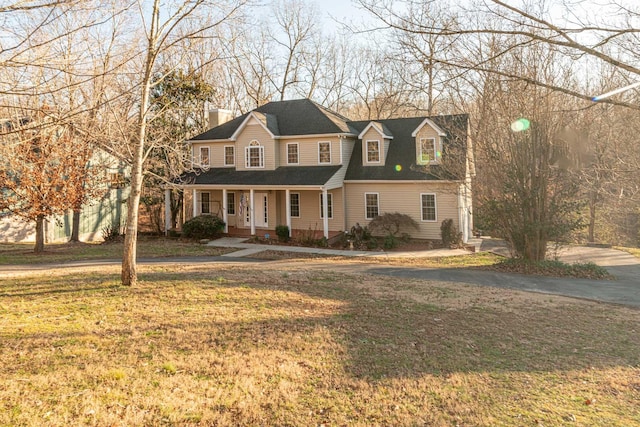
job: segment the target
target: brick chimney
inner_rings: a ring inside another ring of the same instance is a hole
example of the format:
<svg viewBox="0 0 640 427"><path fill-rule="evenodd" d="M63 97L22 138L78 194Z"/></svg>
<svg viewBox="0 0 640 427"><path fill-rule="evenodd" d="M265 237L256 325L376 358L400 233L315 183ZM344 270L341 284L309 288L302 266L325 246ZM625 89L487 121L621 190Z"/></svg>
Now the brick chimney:
<svg viewBox="0 0 640 427"><path fill-rule="evenodd" d="M209 112L209 128L213 128L222 124L229 121L234 118L233 116L233 112L229 110L221 109L210 109Z"/></svg>

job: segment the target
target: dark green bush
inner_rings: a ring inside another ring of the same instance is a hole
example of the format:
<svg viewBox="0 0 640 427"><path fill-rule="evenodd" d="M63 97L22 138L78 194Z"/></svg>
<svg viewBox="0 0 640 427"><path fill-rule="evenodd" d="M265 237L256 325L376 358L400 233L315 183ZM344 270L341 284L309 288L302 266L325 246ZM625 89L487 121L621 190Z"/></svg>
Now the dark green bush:
<svg viewBox="0 0 640 427"><path fill-rule="evenodd" d="M445 219L441 224L441 235L442 243L445 248L458 248L462 246L462 233L458 231L454 224L452 219Z"/></svg>
<svg viewBox="0 0 640 427"><path fill-rule="evenodd" d="M398 239L393 235L389 234L384 237L383 244L384 249L388 250L397 247L398 243Z"/></svg>
<svg viewBox="0 0 640 427"><path fill-rule="evenodd" d="M183 236L187 238L199 239L216 238L220 236L224 230L225 224L219 216L211 215L201 215L193 218L185 222L183 226Z"/></svg>
<svg viewBox="0 0 640 427"><path fill-rule="evenodd" d="M281 242L288 242L290 238L289 229L290 228L286 225L277 225L275 229L276 234Z"/></svg>

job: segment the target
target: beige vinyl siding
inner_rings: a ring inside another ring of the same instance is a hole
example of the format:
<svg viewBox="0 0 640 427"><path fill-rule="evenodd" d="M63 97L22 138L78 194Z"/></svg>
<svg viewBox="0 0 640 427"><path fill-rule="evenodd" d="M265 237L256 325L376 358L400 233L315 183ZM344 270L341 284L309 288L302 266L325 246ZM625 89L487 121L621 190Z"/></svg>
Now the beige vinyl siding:
<svg viewBox="0 0 640 427"><path fill-rule="evenodd" d="M224 161L224 147L227 146L234 145L234 142L223 141L218 142L192 143L193 160L195 165L199 165L200 147L209 147L210 151L210 168L229 167L234 167L232 166L225 166ZM238 153L236 148L235 152L236 162L234 163L238 164ZM240 159L244 162L244 158Z"/></svg>
<svg viewBox="0 0 640 427"><path fill-rule="evenodd" d="M390 143L391 145L391 140L387 139L384 140L383 149L384 157L382 157L382 164L386 164L386 158L389 151Z"/></svg>
<svg viewBox="0 0 640 427"><path fill-rule="evenodd" d="M350 162L351 154L352 156L354 146L357 140L352 138L343 138L342 141L342 164L346 166L348 166Z"/></svg>
<svg viewBox="0 0 640 427"><path fill-rule="evenodd" d="M327 137L322 137L314 136L316 137L300 139L299 141L299 166L319 166L319 142L330 142L331 152L331 163L322 164L323 166L330 165L340 165L340 146L339 137L335 136ZM283 140L281 145L285 145L284 150L286 150L286 144Z"/></svg>
<svg viewBox="0 0 640 427"><path fill-rule="evenodd" d="M365 218L365 193L378 193L379 214L398 212L410 215L419 225L419 230L402 230L415 238L430 239L440 239L440 223L447 218L453 219L455 225L459 228L457 184L431 183L400 183L346 183L345 188L347 199L347 228L354 226L356 222L363 226L371 222ZM425 222L421 220L421 193L436 193L436 214L437 220L433 222Z"/></svg>
<svg viewBox="0 0 640 427"><path fill-rule="evenodd" d="M313 190L292 190L291 193L300 193L300 218L292 217L292 229L299 230L310 230L322 233L323 229L323 220L320 216L320 197L321 191ZM329 219L329 231L343 231L345 228L342 189L338 188L327 192L332 195L332 215ZM286 193L280 190L278 199L280 214L278 218L278 224L286 224Z"/></svg>
<svg viewBox="0 0 640 427"><path fill-rule="evenodd" d="M442 152L442 145L441 147L442 142L440 137L438 134L430 125L426 124L427 125L423 126L417 134L415 139L416 155L417 162L420 164L420 140L424 138L434 138L436 143L435 146L437 151Z"/></svg>
<svg viewBox="0 0 640 427"><path fill-rule="evenodd" d="M343 181L346 174L355 142L355 140L348 138L350 139L343 139L342 144L342 166L325 184L325 188L331 191L331 189L341 187L343 186Z"/></svg>
<svg viewBox="0 0 640 427"><path fill-rule="evenodd" d="M272 170L276 168L276 153L274 140L263 126L255 119L251 119L237 137L235 145L236 147L236 170L247 170L245 166L245 148L249 146L250 142L254 140L258 141L264 148L264 168L250 168L249 170Z"/></svg>

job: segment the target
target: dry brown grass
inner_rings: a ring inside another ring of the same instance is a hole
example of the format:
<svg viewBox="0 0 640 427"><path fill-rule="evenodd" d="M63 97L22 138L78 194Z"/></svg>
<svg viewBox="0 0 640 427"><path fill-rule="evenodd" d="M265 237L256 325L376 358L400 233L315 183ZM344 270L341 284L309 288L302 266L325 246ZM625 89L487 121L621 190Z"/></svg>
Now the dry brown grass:
<svg viewBox="0 0 640 427"><path fill-rule="evenodd" d="M117 267L91 273L63 272L41 276L0 279L0 425L118 425L323 425L537 426L542 425L623 426L640 425L640 312L627 308L551 296L454 284L339 273L315 268L313 263L267 266L141 267L141 284L134 289L117 286Z"/></svg>

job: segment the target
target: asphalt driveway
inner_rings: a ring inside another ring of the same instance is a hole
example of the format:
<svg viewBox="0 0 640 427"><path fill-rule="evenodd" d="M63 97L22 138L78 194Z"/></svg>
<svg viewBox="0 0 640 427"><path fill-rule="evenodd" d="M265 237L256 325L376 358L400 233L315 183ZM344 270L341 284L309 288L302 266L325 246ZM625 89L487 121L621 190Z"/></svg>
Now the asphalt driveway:
<svg viewBox="0 0 640 427"><path fill-rule="evenodd" d="M330 268L335 271L366 273L394 277L453 282L484 286L552 294L626 305L640 308L640 260L630 254L615 249L583 247L575 247L563 248L559 254L560 259L566 262L592 262L605 267L617 280L596 280L519 275L473 269L434 269L361 263L347 264L305 263L305 267L320 268ZM248 250L241 246L239 251L218 257L165 258L153 259L139 259L138 264L168 265L189 264L210 265L212 269L219 263L261 263L263 268L279 269L289 261L265 261L248 258L255 250ZM80 269L119 264L121 260L99 260L49 265L0 266L0 278L58 269ZM270 246L269 249L278 250L278 246ZM284 247L280 250L292 250L292 247ZM367 256L351 252L352 256ZM438 253L440 257L446 254Z"/></svg>

